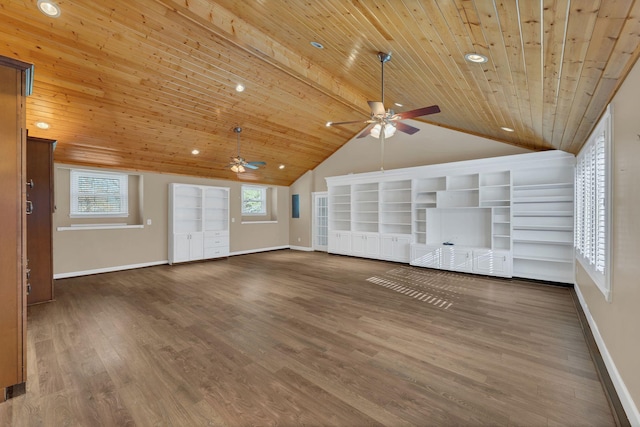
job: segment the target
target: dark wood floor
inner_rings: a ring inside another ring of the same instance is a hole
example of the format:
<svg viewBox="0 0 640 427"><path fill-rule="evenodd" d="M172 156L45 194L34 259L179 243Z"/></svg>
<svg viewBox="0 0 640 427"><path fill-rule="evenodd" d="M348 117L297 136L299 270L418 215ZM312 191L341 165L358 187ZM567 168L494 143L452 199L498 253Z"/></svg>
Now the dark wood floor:
<svg viewBox="0 0 640 427"><path fill-rule="evenodd" d="M0 426L92 426L325 425L348 426L373 425L524 425L528 426L613 425L613 419L583 337L569 289L509 280L457 274L369 260L286 250L185 265L164 266L55 281L57 301L28 309L28 393L0 405Z"/></svg>

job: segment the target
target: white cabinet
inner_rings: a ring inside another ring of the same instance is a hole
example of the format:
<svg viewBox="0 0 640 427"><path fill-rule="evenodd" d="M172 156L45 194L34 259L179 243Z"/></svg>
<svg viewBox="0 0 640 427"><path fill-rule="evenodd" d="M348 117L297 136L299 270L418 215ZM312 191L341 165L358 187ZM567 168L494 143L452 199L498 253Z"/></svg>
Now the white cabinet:
<svg viewBox="0 0 640 427"><path fill-rule="evenodd" d="M473 257L471 249L451 246L444 246L441 248L440 263L440 268L448 270L464 272L472 272L473 268Z"/></svg>
<svg viewBox="0 0 640 427"><path fill-rule="evenodd" d="M414 266L426 267L431 268L440 268L440 245L436 246L420 244L416 244L411 246L411 259L410 264Z"/></svg>
<svg viewBox="0 0 640 427"><path fill-rule="evenodd" d="M473 272L479 274L494 276L511 277L512 273L511 251L501 250L503 251L485 250L473 250Z"/></svg>
<svg viewBox="0 0 640 427"><path fill-rule="evenodd" d="M329 231L328 236L328 252L331 253L347 255L351 255L352 252L351 247L351 233L347 231Z"/></svg>
<svg viewBox="0 0 640 427"><path fill-rule="evenodd" d="M380 238L378 233L363 233L351 232L351 254L355 256L370 258L380 258Z"/></svg>
<svg viewBox="0 0 640 427"><path fill-rule="evenodd" d="M173 256L172 263L190 261L203 259L204 255L203 244L203 232L194 232L192 233L175 233L173 240Z"/></svg>
<svg viewBox="0 0 640 427"><path fill-rule="evenodd" d="M381 258L389 261L408 262L410 261L410 251L411 237L408 235L385 235L387 234L381 236Z"/></svg>
<svg viewBox="0 0 640 427"><path fill-rule="evenodd" d="M228 226L229 206L229 188L172 183L169 187L169 251L168 258L170 264L225 256L229 255L229 230Z"/></svg>

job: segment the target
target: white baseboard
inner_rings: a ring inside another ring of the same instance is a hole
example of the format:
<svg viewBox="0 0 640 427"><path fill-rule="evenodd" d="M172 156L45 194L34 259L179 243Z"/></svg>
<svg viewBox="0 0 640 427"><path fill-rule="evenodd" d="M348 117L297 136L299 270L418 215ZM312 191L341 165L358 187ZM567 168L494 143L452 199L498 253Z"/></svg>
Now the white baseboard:
<svg viewBox="0 0 640 427"><path fill-rule="evenodd" d="M609 374L628 419L632 426L640 427L640 413L616 367L614 362L607 348L595 322L581 293L577 283L574 288L591 329L593 335Z"/></svg>
<svg viewBox="0 0 640 427"><path fill-rule="evenodd" d="M272 247L266 248L252 249L248 250L231 252L229 255L231 256L249 254L263 252L278 250L284 249L288 249L291 247L288 245L284 245L282 246Z"/></svg>
<svg viewBox="0 0 640 427"><path fill-rule="evenodd" d="M54 279L59 279L75 277L118 271L147 267L159 265L168 264L168 260L162 260L164 261L159 261L144 263L109 267L91 270L71 272L54 274Z"/></svg>
<svg viewBox="0 0 640 427"><path fill-rule="evenodd" d="M294 246L290 246L291 251L292 250L305 251L310 252L315 250L311 247Z"/></svg>

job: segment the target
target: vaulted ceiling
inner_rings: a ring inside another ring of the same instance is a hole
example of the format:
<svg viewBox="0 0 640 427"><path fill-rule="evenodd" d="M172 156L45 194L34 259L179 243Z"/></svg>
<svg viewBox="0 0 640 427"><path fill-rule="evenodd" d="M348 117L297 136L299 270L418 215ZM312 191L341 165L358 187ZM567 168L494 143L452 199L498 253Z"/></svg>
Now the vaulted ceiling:
<svg viewBox="0 0 640 427"><path fill-rule="evenodd" d="M35 0L3 0L0 4L0 54L36 64L34 90L27 103L27 125L30 135L58 140L55 156L57 162L123 169L143 170L288 185L315 167L363 129L364 125L325 126L326 121L367 120L370 111L366 101L381 99L379 51L392 52L392 60L385 65L385 105L399 112L436 104L443 112L419 120L527 148L577 151L640 53L640 0L403 0L385 1L363 0L250 0L119 0L99 1L57 0L62 12L58 18L48 18L37 9ZM236 154L235 126L241 126L241 153L243 158L268 162L258 172L237 176L227 168L230 156ZM465 62L464 55L472 51L487 56L488 62L481 64ZM34 125L41 120L51 124L45 131ZM234 90L239 82L247 88L242 93ZM314 48L309 42L322 43L323 49Z"/></svg>

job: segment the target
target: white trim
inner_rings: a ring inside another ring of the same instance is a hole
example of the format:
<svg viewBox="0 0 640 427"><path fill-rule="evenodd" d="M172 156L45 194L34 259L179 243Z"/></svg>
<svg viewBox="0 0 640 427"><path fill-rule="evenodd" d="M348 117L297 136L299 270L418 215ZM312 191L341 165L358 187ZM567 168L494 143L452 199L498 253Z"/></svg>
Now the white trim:
<svg viewBox="0 0 640 427"><path fill-rule="evenodd" d="M145 263L109 267L83 271L71 272L54 274L53 279L60 279L83 276L111 272L155 266L159 265L168 264L168 260L161 261L157 261Z"/></svg>
<svg viewBox="0 0 640 427"><path fill-rule="evenodd" d="M133 225L111 224L89 224L87 225L77 225L57 227L56 230L59 231L67 231L90 230L116 229L144 229L144 224Z"/></svg>
<svg viewBox="0 0 640 427"><path fill-rule="evenodd" d="M267 221L241 221L241 224L274 224L278 223L277 219L276 221L269 220Z"/></svg>
<svg viewBox="0 0 640 427"><path fill-rule="evenodd" d="M232 256L248 254L263 252L278 250L285 249L290 249L290 245L285 245L281 246L265 248L252 249L248 250L231 252L228 256Z"/></svg>
<svg viewBox="0 0 640 427"><path fill-rule="evenodd" d="M290 246L290 249L293 250L311 252L312 252L315 250L311 247L294 246Z"/></svg>
<svg viewBox="0 0 640 427"><path fill-rule="evenodd" d="M632 426L640 426L640 413L629 392L621 377L598 329L597 325L590 312L577 283L574 288L584 313L590 326L592 333L617 393L629 421Z"/></svg>

